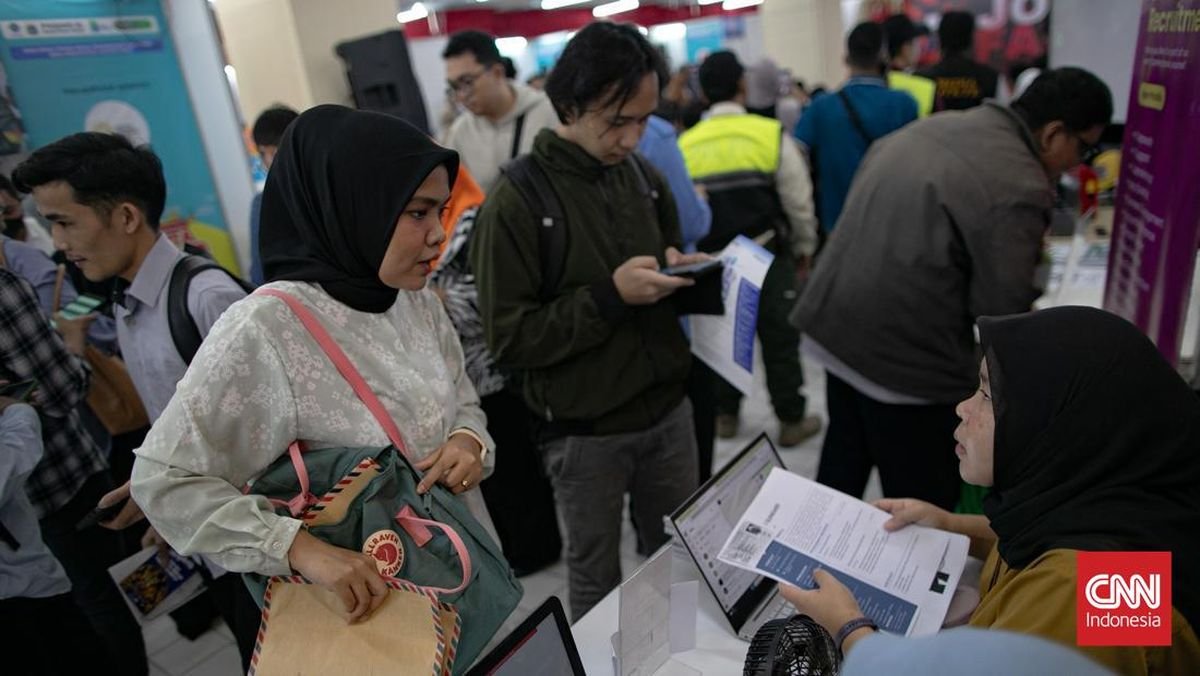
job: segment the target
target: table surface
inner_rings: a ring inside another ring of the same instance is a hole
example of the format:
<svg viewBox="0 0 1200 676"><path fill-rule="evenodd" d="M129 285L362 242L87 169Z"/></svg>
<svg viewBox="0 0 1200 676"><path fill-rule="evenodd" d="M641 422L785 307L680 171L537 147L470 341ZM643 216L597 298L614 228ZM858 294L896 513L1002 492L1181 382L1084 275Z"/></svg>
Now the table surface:
<svg viewBox="0 0 1200 676"><path fill-rule="evenodd" d="M671 655L673 660L704 674L741 675L749 643L737 637L687 551L680 545L667 544L672 550L672 582L699 580L696 649ZM588 676L609 676L613 673L611 636L618 630L618 590L613 590L572 627L572 633L580 653L582 663ZM948 614L948 624L962 623L978 601L977 584L982 561L968 558L967 565Z"/></svg>

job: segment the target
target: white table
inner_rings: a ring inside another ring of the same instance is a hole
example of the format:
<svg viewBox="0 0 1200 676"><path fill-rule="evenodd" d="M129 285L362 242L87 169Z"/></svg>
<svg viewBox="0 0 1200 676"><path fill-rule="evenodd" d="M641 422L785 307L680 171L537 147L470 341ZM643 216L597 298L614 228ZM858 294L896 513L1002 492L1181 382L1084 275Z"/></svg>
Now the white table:
<svg viewBox="0 0 1200 676"><path fill-rule="evenodd" d="M741 674L749 644L737 637L687 551L680 545L673 549L672 582L700 580L696 649L672 655L672 659L704 674L727 676ZM612 636L618 629L618 591L613 590L572 627L572 633L580 653L583 666L589 676L612 676ZM978 601L977 585L982 561L969 558L948 614L949 624L967 617Z"/></svg>

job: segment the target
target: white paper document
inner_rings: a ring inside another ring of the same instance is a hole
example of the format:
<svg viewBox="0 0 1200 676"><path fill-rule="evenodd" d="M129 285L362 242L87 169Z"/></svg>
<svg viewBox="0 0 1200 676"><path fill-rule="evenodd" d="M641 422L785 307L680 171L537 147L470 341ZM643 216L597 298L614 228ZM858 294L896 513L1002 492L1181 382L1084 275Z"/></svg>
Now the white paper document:
<svg viewBox="0 0 1200 676"><path fill-rule="evenodd" d="M765 275L773 260L773 255L749 238L738 236L723 251L719 256L723 262L722 297L724 308L724 315L694 315L690 318L692 334L692 352L728 382L747 395L753 389L753 371L755 360L755 341L759 300Z"/></svg>
<svg viewBox="0 0 1200 676"><path fill-rule="evenodd" d="M891 515L864 502L787 471L775 467L725 543L717 557L722 561L795 586L814 588L813 571L823 568L851 589L864 613L883 630L903 636L935 633L942 624L965 563L969 541L966 536L914 525L889 533L882 528Z"/></svg>

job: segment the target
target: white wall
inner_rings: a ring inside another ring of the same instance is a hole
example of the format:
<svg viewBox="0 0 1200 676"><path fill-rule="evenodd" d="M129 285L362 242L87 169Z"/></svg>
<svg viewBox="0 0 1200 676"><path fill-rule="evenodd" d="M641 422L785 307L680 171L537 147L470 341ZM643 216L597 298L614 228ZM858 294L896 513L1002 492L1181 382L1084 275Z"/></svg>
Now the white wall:
<svg viewBox="0 0 1200 676"><path fill-rule="evenodd" d="M1107 83L1113 95L1114 109L1114 122L1124 122L1126 117L1137 41L1140 31L1139 23L1142 3L1135 0L1054 0L1051 11L1050 66L1057 67L1070 65L1083 67L1093 72Z"/></svg>
<svg viewBox="0 0 1200 676"><path fill-rule="evenodd" d="M219 50L215 26L210 16L207 3L193 0L165 0L163 5L178 52L178 57L200 132L220 203L242 270L248 270L250 262L249 211L253 188L247 152L243 142L241 123L223 70L224 62Z"/></svg>
<svg viewBox="0 0 1200 676"><path fill-rule="evenodd" d="M842 15L856 16L862 0L773 0L762 4L758 16L761 27L762 51L772 57L778 65L790 69L794 76L805 81L810 87L816 84L835 87L845 78L846 72L843 62L845 35L852 24L847 24Z"/></svg>
<svg viewBox="0 0 1200 676"><path fill-rule="evenodd" d="M237 72L239 102L243 117L250 125L259 113L272 105L281 104L303 111L314 103L303 64L290 0L219 0L214 5L227 57Z"/></svg>

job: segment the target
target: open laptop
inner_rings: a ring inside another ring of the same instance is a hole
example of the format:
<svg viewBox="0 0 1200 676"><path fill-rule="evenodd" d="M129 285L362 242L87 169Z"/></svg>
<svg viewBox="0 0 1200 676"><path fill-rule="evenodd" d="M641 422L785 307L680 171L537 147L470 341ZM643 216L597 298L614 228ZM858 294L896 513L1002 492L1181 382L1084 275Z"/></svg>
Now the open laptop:
<svg viewBox="0 0 1200 676"><path fill-rule="evenodd" d="M585 672L561 602L557 597L551 596L498 645L470 669L467 676L585 676Z"/></svg>
<svg viewBox="0 0 1200 676"><path fill-rule="evenodd" d="M769 620L794 614L795 610L778 592L777 581L718 561L717 554L745 511L753 501L772 469L784 467L782 460L765 433L754 440L703 485L670 517L679 537L686 547L733 629L740 638L750 641L762 624Z"/></svg>

